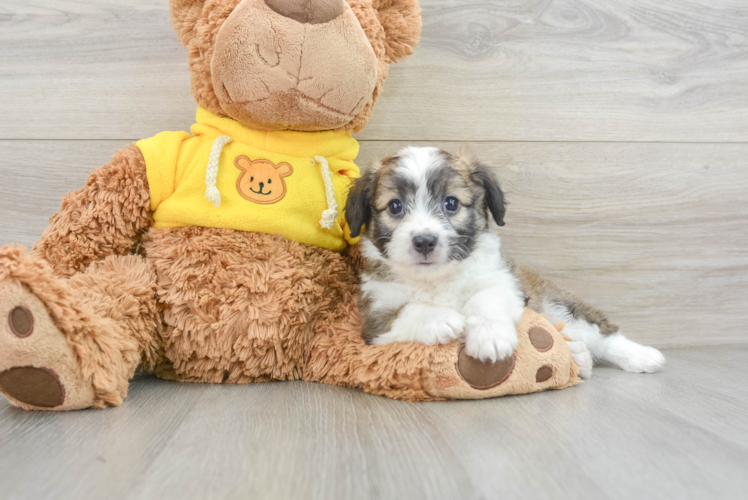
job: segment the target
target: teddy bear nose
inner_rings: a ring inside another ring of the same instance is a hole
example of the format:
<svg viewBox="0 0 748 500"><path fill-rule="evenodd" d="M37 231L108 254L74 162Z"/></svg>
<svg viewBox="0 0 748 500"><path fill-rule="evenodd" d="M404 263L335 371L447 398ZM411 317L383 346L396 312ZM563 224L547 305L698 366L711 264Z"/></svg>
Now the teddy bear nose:
<svg viewBox="0 0 748 500"><path fill-rule="evenodd" d="M328 22L338 17L343 13L345 0L265 0L266 4L274 11L284 16L295 20L301 23L314 24L320 24Z"/></svg>

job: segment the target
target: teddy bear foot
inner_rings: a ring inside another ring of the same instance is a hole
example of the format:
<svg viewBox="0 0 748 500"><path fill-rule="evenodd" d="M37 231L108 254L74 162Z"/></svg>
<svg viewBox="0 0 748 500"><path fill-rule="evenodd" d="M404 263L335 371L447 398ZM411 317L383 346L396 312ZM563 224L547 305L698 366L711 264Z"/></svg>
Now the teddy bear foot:
<svg viewBox="0 0 748 500"><path fill-rule="evenodd" d="M11 404L27 410L70 410L91 407L94 401L94 389L92 384L83 377L77 360L64 335L55 325L42 301L19 282L9 277L6 269L2 269L7 263L0 262L0 390Z"/></svg>

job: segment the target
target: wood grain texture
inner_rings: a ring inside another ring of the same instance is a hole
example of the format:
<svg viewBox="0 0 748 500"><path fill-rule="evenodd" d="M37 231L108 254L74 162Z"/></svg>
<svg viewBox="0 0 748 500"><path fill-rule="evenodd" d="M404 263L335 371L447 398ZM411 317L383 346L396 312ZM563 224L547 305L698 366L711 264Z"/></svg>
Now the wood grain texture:
<svg viewBox="0 0 748 500"><path fill-rule="evenodd" d="M538 270L610 314L628 336L660 347L748 342L748 232L748 174L745 169L748 145L585 143L471 143L471 147L484 163L494 166L509 201L507 225L500 230L506 250L520 263ZM4 182L0 190L0 242L17 241L29 246L38 239L65 193L83 185L88 171L106 162L115 150L127 144L119 141L3 141L4 152L0 170ZM393 153L408 143L371 141L362 143L359 166ZM428 143L455 150L459 143Z"/></svg>
<svg viewBox="0 0 748 500"><path fill-rule="evenodd" d="M393 67L387 87L363 138L380 140L625 141L740 142L748 140L748 5L742 0L614 0L600 3L592 0L524 0L518 1L422 0L424 24L422 41L412 58ZM4 119L0 124L0 139L137 139L188 126L194 115L185 52L168 26L167 0L4 0L0 6L0 105Z"/></svg>
<svg viewBox="0 0 748 500"><path fill-rule="evenodd" d="M572 389L491 400L431 403L404 403L331 386L297 382L235 386L177 384L146 378L135 380L123 407L102 411L91 410L61 414L22 412L0 399L0 491L6 499L106 498L110 500L163 498L386 499L516 498L521 499L660 499L742 498L748 483L745 473L748 462L748 390L745 385L747 346L666 351L669 362L663 373L641 376L606 367L597 368L594 378Z"/></svg>

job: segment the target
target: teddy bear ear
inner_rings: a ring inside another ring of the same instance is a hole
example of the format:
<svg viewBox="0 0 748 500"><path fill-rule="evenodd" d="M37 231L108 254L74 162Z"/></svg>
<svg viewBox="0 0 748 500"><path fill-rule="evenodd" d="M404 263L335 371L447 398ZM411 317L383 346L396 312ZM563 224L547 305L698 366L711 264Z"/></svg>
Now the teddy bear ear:
<svg viewBox="0 0 748 500"><path fill-rule="evenodd" d="M374 6L378 12L380 22L384 29L386 38L385 42L387 55L391 62L395 62L412 54L415 46L418 42L421 32L422 22L420 13L421 9L417 0L374 0Z"/></svg>
<svg viewBox="0 0 748 500"><path fill-rule="evenodd" d="M169 4L172 20L171 24L177 32L179 41L186 46L194 36L194 29L197 21L200 17L206 0L169 0Z"/></svg>

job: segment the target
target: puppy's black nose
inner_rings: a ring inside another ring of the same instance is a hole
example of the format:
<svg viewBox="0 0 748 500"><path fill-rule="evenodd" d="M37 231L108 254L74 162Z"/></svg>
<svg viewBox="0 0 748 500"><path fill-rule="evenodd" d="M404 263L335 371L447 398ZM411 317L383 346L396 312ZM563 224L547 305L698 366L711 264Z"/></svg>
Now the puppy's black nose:
<svg viewBox="0 0 748 500"><path fill-rule="evenodd" d="M260 189L261 192L264 187L264 184L265 183L261 182L259 183Z"/></svg>
<svg viewBox="0 0 748 500"><path fill-rule="evenodd" d="M414 247L416 251L424 255L427 255L432 252L435 248L438 240L437 236L429 234L422 234L414 237L412 241Z"/></svg>

